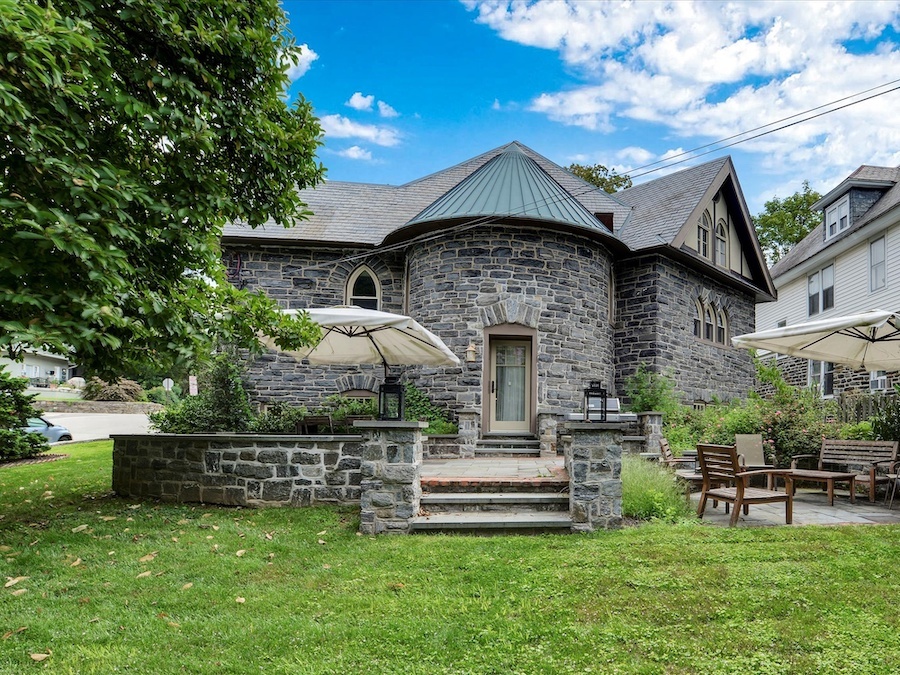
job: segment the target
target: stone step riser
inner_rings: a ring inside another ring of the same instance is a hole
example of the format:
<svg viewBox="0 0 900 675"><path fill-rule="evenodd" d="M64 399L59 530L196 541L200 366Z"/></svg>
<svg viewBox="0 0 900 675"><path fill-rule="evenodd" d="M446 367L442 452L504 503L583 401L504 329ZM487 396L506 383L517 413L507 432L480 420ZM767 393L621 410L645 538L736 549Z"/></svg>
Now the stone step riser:
<svg viewBox="0 0 900 675"><path fill-rule="evenodd" d="M435 494L446 493L493 493L500 492L510 494L531 494L535 493L548 494L568 494L569 486L568 482L550 481L543 485L507 483L477 483L427 484L423 481L422 486L423 493Z"/></svg>
<svg viewBox="0 0 900 675"><path fill-rule="evenodd" d="M475 457L480 458L540 458L540 450L512 450L508 449L504 450L491 450L475 449Z"/></svg>
<svg viewBox="0 0 900 675"><path fill-rule="evenodd" d="M486 503L464 504L452 504L432 503L422 506L423 510L429 513L476 512L520 513L527 512L568 512L569 508L568 499L564 504L494 504Z"/></svg>

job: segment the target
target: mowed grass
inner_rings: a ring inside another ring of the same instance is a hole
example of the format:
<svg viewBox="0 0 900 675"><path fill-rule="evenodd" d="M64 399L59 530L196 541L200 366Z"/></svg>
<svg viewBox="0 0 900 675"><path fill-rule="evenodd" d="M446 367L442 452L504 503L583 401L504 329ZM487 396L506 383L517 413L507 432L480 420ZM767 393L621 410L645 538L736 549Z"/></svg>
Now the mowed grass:
<svg viewBox="0 0 900 675"><path fill-rule="evenodd" d="M357 512L323 508L258 510L162 504L120 499L110 494L111 442L68 445L69 460L0 469L0 642L0 673L10 673L696 673L895 673L900 662L900 612L896 599L900 527L725 529L690 523L649 525L589 535L523 537L357 536Z"/></svg>

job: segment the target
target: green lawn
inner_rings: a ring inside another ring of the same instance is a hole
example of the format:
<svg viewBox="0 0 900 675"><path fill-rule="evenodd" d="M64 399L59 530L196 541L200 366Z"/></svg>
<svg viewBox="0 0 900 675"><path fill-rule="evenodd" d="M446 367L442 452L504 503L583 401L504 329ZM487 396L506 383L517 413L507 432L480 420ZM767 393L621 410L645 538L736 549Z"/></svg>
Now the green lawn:
<svg viewBox="0 0 900 675"><path fill-rule="evenodd" d="M358 537L356 511L271 509L259 510L164 505L119 499L109 494L111 442L68 445L69 460L0 469L0 559L6 584L0 597L0 673L251 673L895 673L900 662L900 612L896 603L900 527L726 529L694 524L656 524L586 536L502 537Z"/></svg>

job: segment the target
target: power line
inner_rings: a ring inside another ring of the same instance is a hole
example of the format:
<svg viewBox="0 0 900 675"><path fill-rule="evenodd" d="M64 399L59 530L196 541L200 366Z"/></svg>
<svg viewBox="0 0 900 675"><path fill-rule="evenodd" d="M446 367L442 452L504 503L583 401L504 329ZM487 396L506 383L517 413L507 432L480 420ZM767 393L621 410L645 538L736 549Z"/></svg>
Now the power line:
<svg viewBox="0 0 900 675"><path fill-rule="evenodd" d="M889 89L804 118L725 145L719 145L725 142L786 121L794 119L836 104L900 82L900 78L876 86L847 96L756 127L676 154L654 162L633 168L624 172L631 178L641 177L669 167L677 165L698 157L704 156L713 152L740 144L843 109L881 96L899 90L900 86ZM635 174L633 172L656 166L661 164L665 164L651 171ZM693 153L713 146L718 146L708 151L695 155ZM686 155L692 155L676 162L669 161Z"/></svg>
<svg viewBox="0 0 900 675"><path fill-rule="evenodd" d="M899 78L876 86L753 128L635 168L624 172L631 178L638 178L744 143L878 97L899 90L899 86L832 108L836 104L900 82ZM307 269L331 267L337 264L366 258L423 243L446 235L448 229L444 229L440 232L424 234L409 240L343 257L313 266ZM563 201L563 198L545 198L522 206L519 211L500 215L481 216L453 227L448 230L457 233L483 225L489 225L502 219L526 213L529 208ZM566 191L573 198L596 192L602 188L591 185L582 190ZM769 129L773 125L796 119L796 121ZM745 138L740 137L763 129L767 130ZM808 114L824 108L831 108L814 115ZM732 139L739 139L731 143L721 144ZM641 173L632 173L643 169L650 169ZM693 154L706 148L710 149L698 154ZM683 157L677 161L670 160Z"/></svg>

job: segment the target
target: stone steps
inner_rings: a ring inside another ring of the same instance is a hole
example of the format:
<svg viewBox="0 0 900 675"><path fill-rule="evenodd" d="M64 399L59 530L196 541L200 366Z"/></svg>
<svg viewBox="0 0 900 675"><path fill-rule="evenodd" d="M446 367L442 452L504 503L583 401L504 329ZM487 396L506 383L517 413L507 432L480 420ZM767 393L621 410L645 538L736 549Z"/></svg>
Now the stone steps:
<svg viewBox="0 0 900 675"><path fill-rule="evenodd" d="M476 442L475 457L540 457L540 442L532 436L518 437L512 437L488 437L480 439Z"/></svg>
<svg viewBox="0 0 900 675"><path fill-rule="evenodd" d="M438 492L423 495L421 499L421 510L431 515L439 513L460 512L524 512L569 511L569 495L565 493L541 492Z"/></svg>
<svg viewBox="0 0 900 675"><path fill-rule="evenodd" d="M571 530L572 522L568 512L450 512L438 514L419 516L411 521L410 528L412 532L461 532L485 534L497 534L509 532L524 533L550 532L554 531L567 533Z"/></svg>

